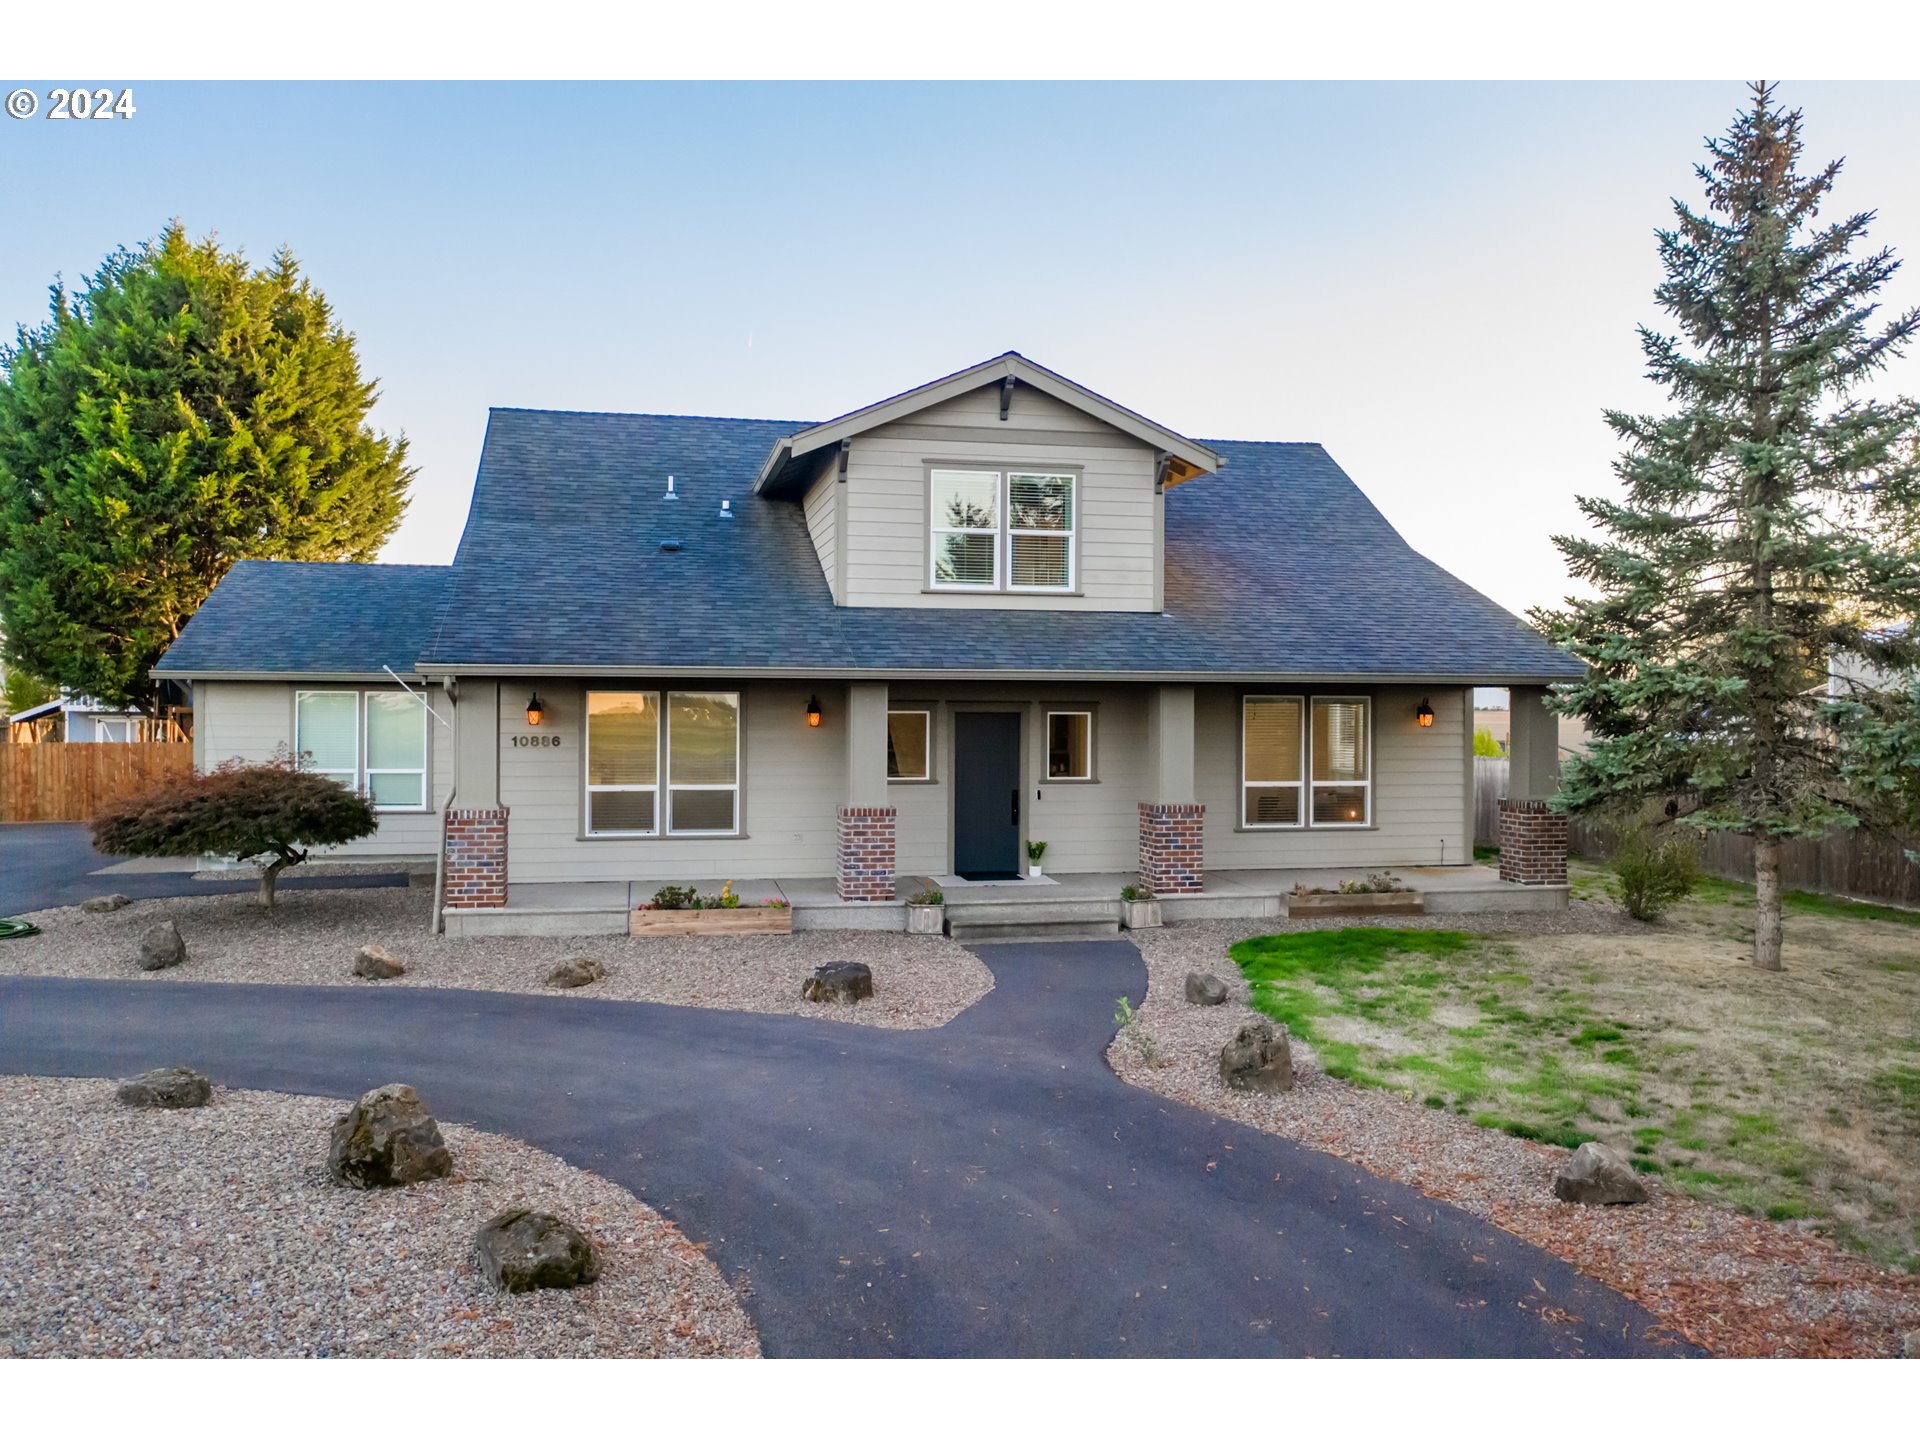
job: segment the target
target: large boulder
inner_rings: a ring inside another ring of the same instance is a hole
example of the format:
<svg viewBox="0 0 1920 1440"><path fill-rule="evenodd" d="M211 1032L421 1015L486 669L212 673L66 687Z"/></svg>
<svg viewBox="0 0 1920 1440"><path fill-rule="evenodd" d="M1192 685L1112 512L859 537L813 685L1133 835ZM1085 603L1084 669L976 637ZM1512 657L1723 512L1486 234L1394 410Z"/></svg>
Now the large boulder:
<svg viewBox="0 0 1920 1440"><path fill-rule="evenodd" d="M380 945L367 945L358 951L353 968L353 974L364 979L379 980L395 978L406 973L406 965Z"/></svg>
<svg viewBox="0 0 1920 1440"><path fill-rule="evenodd" d="M115 1093L122 1103L135 1107L171 1109L196 1108L209 1104L212 1091L208 1078L186 1067L157 1068L120 1082Z"/></svg>
<svg viewBox="0 0 1920 1440"><path fill-rule="evenodd" d="M1222 1082L1230 1089L1265 1094L1277 1094L1291 1089L1295 1083L1286 1026L1275 1027L1270 1021L1260 1020L1243 1026L1221 1051L1219 1065Z"/></svg>
<svg viewBox="0 0 1920 1440"><path fill-rule="evenodd" d="M107 895L93 897L83 901L80 907L84 913L95 914L109 913L123 908L132 903L130 897L116 893Z"/></svg>
<svg viewBox="0 0 1920 1440"><path fill-rule="evenodd" d="M1214 974L1202 972L1189 972L1185 978L1184 995L1187 1003L1203 1006L1213 1006L1222 1004L1228 999L1229 993L1226 983Z"/></svg>
<svg viewBox="0 0 1920 1440"><path fill-rule="evenodd" d="M569 1288L597 1280L601 1268L589 1239L572 1224L550 1213L515 1208L492 1218L476 1235L473 1258L488 1282L504 1292L518 1293L540 1288Z"/></svg>
<svg viewBox="0 0 1920 1440"><path fill-rule="evenodd" d="M168 920L147 928L140 937L139 968L144 971L155 971L180 965L189 958L186 947L175 922Z"/></svg>
<svg viewBox="0 0 1920 1440"><path fill-rule="evenodd" d="M333 1126L327 1168L338 1182L359 1189L404 1185L449 1175L453 1166L451 1156L434 1121L411 1086L396 1083L365 1093Z"/></svg>
<svg viewBox="0 0 1920 1440"><path fill-rule="evenodd" d="M1599 1142L1590 1141L1580 1145L1554 1183L1554 1193L1561 1201L1591 1205L1631 1204L1644 1202L1649 1198L1646 1187L1619 1151Z"/></svg>
<svg viewBox="0 0 1920 1440"><path fill-rule="evenodd" d="M605 978L607 973L605 966L594 957L578 956L564 960L548 973L544 982L550 988L580 988Z"/></svg>
<svg viewBox="0 0 1920 1440"><path fill-rule="evenodd" d="M803 999L816 1002L854 1004L875 994L870 967L861 962L835 961L817 967L803 985Z"/></svg>

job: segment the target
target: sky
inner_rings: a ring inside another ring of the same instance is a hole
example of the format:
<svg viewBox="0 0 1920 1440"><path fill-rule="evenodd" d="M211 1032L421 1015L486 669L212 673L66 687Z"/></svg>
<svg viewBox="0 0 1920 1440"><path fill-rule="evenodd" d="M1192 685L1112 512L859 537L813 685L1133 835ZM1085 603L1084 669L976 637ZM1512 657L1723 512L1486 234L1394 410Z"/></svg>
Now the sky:
<svg viewBox="0 0 1920 1440"><path fill-rule="evenodd" d="M1745 99L1741 84L1323 84L136 84L132 119L78 123L0 120L0 169L10 222L0 229L0 327L40 321L56 274L78 283L116 245L150 238L172 217L264 262L284 243L327 295L381 391L373 423L408 438L418 472L407 517L381 558L428 563L450 560L465 516L489 405L824 419L1012 348L1190 437L1320 441L1412 545L1513 610L1555 602L1571 588L1550 537L1581 525L1574 497L1614 489L1603 408L1654 409L1663 399L1644 379L1635 326L1660 323L1653 231L1700 190L1692 168ZM1834 210L1878 209L1871 241L1920 255L1920 84L1785 83L1780 98L1805 110L1809 163L1846 156ZM1905 269L1888 290L1889 308L1920 305L1920 269ZM1907 357L1880 388L1920 393L1920 356Z"/></svg>

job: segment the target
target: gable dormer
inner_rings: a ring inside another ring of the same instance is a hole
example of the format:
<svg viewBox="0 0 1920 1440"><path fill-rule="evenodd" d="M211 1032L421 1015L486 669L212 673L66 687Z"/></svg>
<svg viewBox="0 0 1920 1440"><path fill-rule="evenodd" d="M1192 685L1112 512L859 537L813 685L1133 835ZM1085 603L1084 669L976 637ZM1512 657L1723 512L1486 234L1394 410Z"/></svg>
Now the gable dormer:
<svg viewBox="0 0 1920 1440"><path fill-rule="evenodd" d="M979 365L786 437L776 445L755 485L758 493L799 499L836 604L847 606L1065 609L1148 612L1162 608L1165 487L1218 468L1217 454L1010 351Z"/></svg>

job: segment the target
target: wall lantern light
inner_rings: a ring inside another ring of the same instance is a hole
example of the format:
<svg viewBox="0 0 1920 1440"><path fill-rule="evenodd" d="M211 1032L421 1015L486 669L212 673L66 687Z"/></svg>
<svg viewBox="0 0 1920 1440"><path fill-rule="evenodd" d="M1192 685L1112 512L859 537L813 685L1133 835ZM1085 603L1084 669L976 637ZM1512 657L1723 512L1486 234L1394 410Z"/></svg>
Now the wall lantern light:
<svg viewBox="0 0 1920 1440"><path fill-rule="evenodd" d="M543 703L535 692L530 697L526 713L528 726L537 727L543 723L545 713Z"/></svg>
<svg viewBox="0 0 1920 1440"><path fill-rule="evenodd" d="M817 696L810 696L806 712L807 723L810 728L817 728L821 725L822 717L822 712Z"/></svg>
<svg viewBox="0 0 1920 1440"><path fill-rule="evenodd" d="M1423 698L1416 710L1416 722L1422 728L1431 728L1434 723L1435 713L1427 698Z"/></svg>

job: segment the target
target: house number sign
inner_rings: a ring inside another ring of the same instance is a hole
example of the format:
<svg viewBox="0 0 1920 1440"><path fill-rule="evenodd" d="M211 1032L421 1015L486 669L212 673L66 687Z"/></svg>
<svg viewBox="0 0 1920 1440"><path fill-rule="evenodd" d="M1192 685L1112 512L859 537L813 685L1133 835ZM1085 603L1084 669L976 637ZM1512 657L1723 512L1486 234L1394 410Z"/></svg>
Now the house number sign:
<svg viewBox="0 0 1920 1440"><path fill-rule="evenodd" d="M561 744L561 737L556 734L528 734L511 736L512 744L518 748L558 748Z"/></svg>

